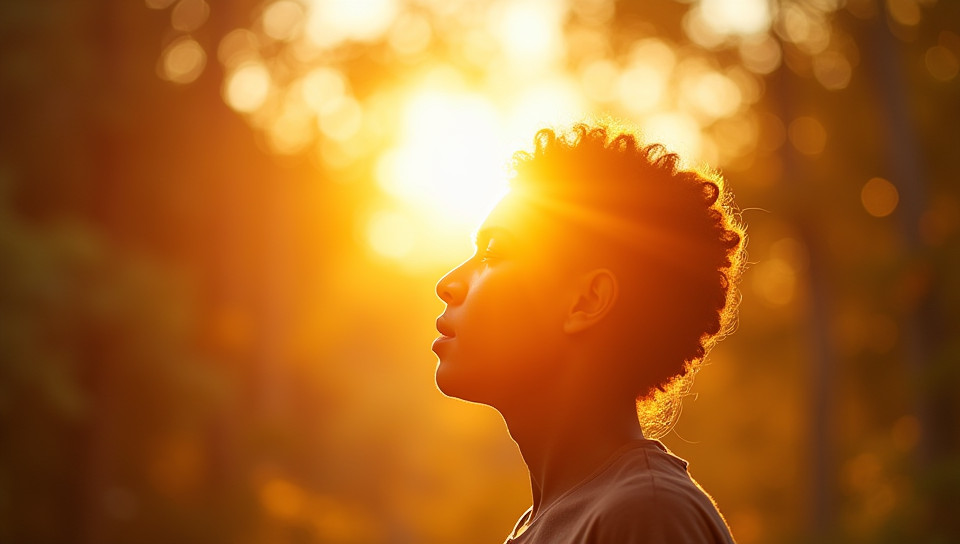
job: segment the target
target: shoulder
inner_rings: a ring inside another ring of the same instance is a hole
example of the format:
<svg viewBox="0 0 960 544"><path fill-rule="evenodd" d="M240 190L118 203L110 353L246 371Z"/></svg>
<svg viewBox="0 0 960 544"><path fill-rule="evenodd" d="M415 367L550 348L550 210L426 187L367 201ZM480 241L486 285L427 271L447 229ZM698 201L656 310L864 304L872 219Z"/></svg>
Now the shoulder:
<svg viewBox="0 0 960 544"><path fill-rule="evenodd" d="M595 506L597 542L636 543L713 542L724 543L732 542L727 527L712 500L688 475L685 462L664 451L644 447L626 455L622 466L616 471L616 477L608 482L609 488Z"/></svg>
<svg viewBox="0 0 960 544"><path fill-rule="evenodd" d="M647 491L640 495L628 496L621 494L614 499L608 500L597 513L597 525L600 542L711 542L702 536L711 532L710 528L714 524L709 511L705 510L694 495L673 490L658 490L651 493Z"/></svg>

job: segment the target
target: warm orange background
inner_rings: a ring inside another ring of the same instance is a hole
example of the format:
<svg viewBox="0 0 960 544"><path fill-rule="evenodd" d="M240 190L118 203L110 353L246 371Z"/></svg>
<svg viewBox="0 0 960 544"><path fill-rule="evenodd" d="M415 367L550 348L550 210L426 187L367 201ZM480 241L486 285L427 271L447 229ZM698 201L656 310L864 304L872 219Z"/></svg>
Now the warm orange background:
<svg viewBox="0 0 960 544"><path fill-rule="evenodd" d="M499 543L530 500L522 462L495 411L444 398L434 388L433 321L443 308L432 289L440 275L471 252L470 232L503 188L504 161L541 126L592 115L621 117L691 160L721 168L736 193L751 240L738 332L715 348L667 445L690 462L693 475L714 495L740 544L807 542L945 542L959 540L960 464L957 399L960 309L958 153L960 149L960 4L950 0L576 0L237 0L7 1L0 13L0 542Z"/></svg>

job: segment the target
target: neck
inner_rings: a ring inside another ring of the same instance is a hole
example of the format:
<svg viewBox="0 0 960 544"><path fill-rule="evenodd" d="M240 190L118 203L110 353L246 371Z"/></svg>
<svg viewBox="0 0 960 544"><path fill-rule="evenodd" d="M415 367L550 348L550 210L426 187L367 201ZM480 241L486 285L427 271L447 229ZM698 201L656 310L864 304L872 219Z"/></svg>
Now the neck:
<svg viewBox="0 0 960 544"><path fill-rule="evenodd" d="M633 400L626 401L614 395L582 394L592 390L583 381L566 390L581 393L575 398L567 398L560 401L543 397L516 409L500 409L512 437L518 446L530 473L533 504L530 520L566 492L589 476L618 449L630 441L643 438Z"/></svg>

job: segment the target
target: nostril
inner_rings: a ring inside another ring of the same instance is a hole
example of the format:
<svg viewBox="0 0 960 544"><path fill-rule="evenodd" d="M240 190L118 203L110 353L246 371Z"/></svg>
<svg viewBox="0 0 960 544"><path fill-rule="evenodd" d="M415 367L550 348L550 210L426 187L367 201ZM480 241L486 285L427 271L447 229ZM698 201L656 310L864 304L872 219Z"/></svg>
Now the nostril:
<svg viewBox="0 0 960 544"><path fill-rule="evenodd" d="M449 304L450 294L446 278L442 278L438 283L435 290L440 299Z"/></svg>
<svg viewBox="0 0 960 544"><path fill-rule="evenodd" d="M459 282L441 280L441 281L437 286L437 293L440 299L449 305L454 305L462 302L465 290L463 284Z"/></svg>
<svg viewBox="0 0 960 544"><path fill-rule="evenodd" d="M456 304L459 298L458 294L458 290L454 284L444 284L440 286L439 285L437 291L438 295L443 301L449 305Z"/></svg>
<svg viewBox="0 0 960 544"><path fill-rule="evenodd" d="M436 287L436 292L440 299L448 304L452 304L455 299L455 283L451 276L452 276L452 272L441 278Z"/></svg>
<svg viewBox="0 0 960 544"><path fill-rule="evenodd" d="M450 271L441 278L437 284L436 288L436 292L440 299L449 305L459 304L463 301L466 295L467 288L466 277L464 269L464 263Z"/></svg>

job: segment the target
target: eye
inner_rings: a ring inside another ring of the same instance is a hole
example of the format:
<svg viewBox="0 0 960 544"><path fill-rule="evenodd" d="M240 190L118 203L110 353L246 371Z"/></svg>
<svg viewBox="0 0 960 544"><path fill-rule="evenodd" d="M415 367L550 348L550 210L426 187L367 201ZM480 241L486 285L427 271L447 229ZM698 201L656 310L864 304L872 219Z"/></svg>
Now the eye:
<svg viewBox="0 0 960 544"><path fill-rule="evenodd" d="M487 243L479 252L478 254L480 262L488 262L495 259L499 256L497 249L497 245L493 239L490 239Z"/></svg>

